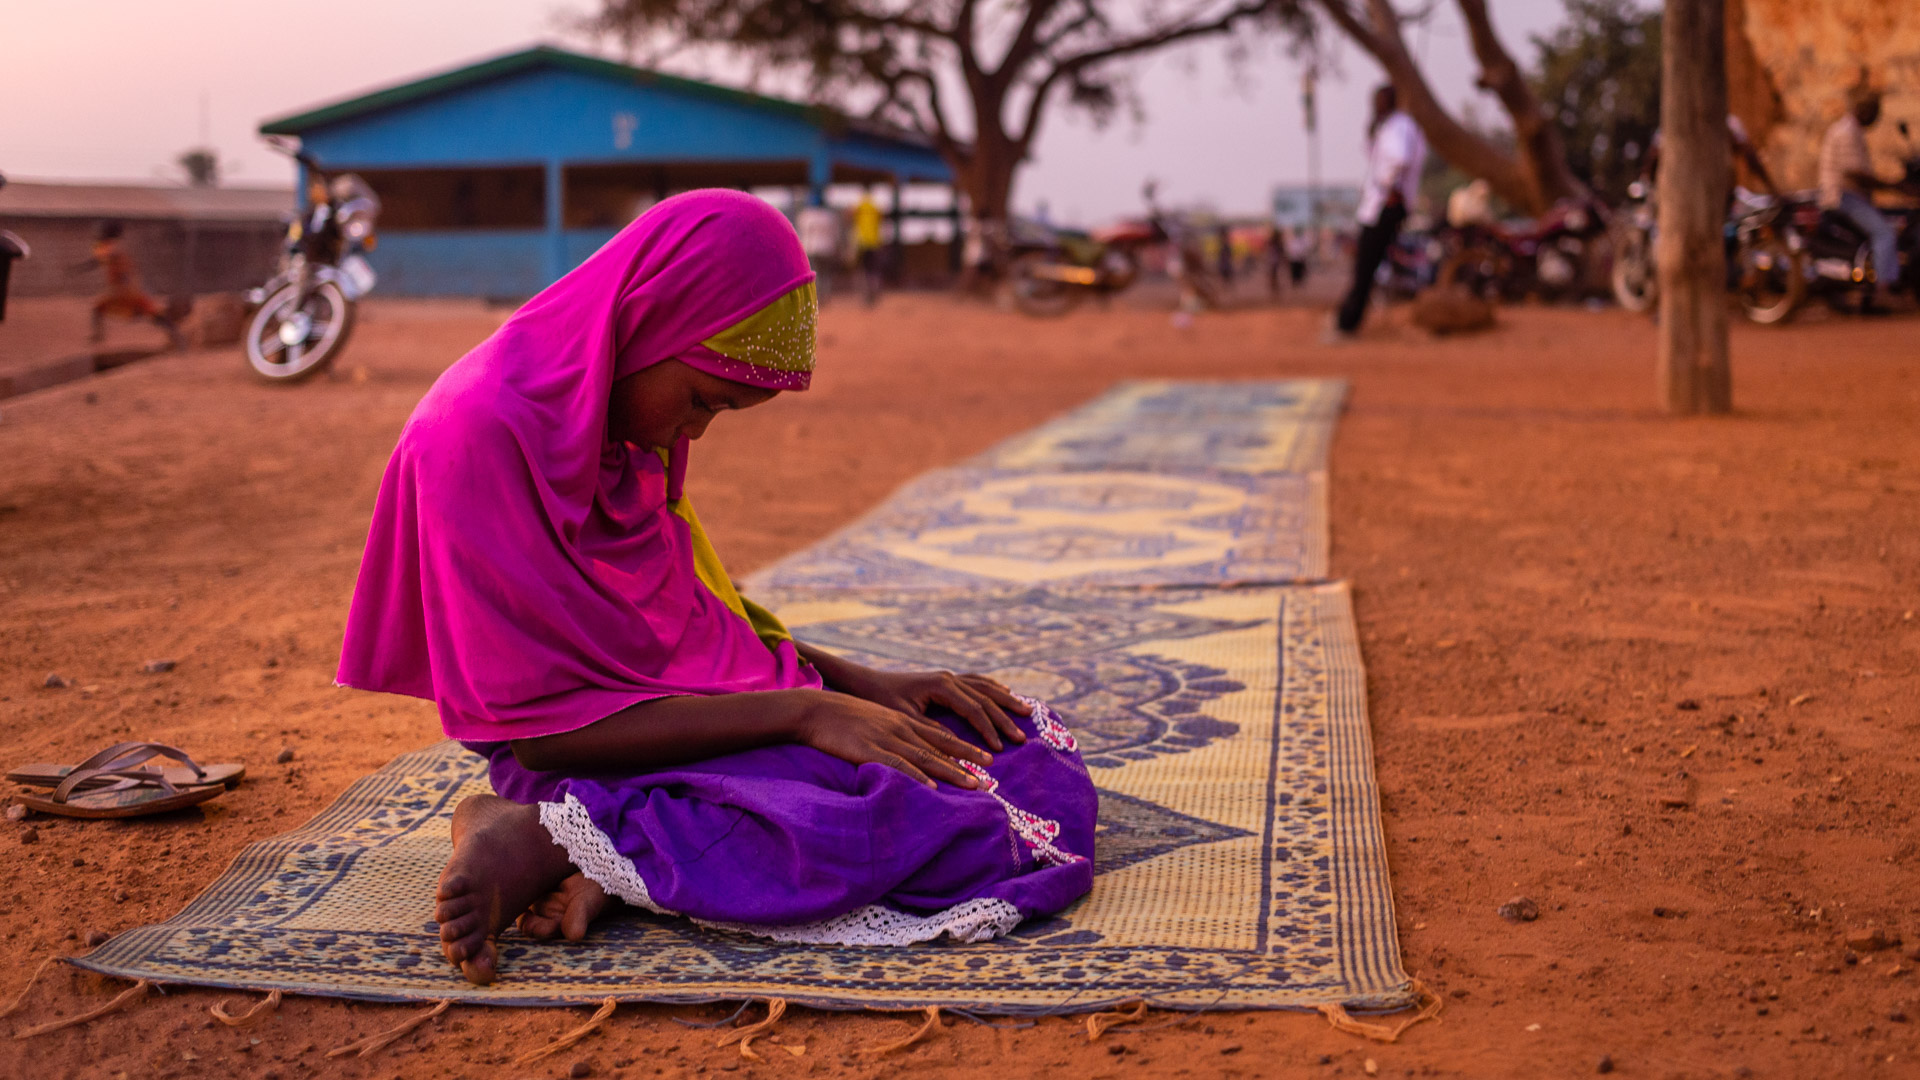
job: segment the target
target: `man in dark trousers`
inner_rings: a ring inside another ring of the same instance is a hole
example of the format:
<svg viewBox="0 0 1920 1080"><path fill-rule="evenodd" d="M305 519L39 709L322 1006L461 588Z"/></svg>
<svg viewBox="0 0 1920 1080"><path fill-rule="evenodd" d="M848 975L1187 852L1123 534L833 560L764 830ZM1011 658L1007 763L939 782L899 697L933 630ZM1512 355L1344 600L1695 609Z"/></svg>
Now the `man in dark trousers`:
<svg viewBox="0 0 1920 1080"><path fill-rule="evenodd" d="M1373 115L1369 127L1367 171L1356 217L1360 230L1356 247L1353 281L1329 331L1329 341L1348 341L1356 335L1365 313L1377 273L1415 199L1427 151L1426 141L1412 118L1397 108L1397 95L1392 85L1381 85L1373 94Z"/></svg>

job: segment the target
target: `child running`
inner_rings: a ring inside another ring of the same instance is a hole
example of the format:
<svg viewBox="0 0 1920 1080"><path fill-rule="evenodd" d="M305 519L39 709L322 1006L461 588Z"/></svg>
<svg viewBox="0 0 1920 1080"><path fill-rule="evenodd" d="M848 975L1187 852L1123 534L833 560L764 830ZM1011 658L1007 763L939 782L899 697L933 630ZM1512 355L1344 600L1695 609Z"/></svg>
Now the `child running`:
<svg viewBox="0 0 1920 1080"><path fill-rule="evenodd" d="M1066 906L1091 888L1096 795L1070 735L1049 708L980 675L878 672L793 640L774 616L736 593L682 489L690 446L716 416L808 387L814 362L814 279L792 226L765 202L739 192L697 191L661 201L441 376L406 424L383 481L346 630L339 683L435 700L446 733L489 759L493 794L466 798L452 818L454 852L440 879L435 913L446 958L478 985L499 974L495 937L517 920L523 934L580 940L611 900L786 942L896 946L937 938L983 941Z"/></svg>
<svg viewBox="0 0 1920 1080"><path fill-rule="evenodd" d="M137 320L145 319L164 330L172 347L178 348L183 341L176 324L164 308L141 288L132 258L122 247L123 226L117 221L104 221L96 229L96 241L89 259L75 265L74 272L98 265L106 277L107 290L95 299L91 307L90 342L99 343L105 339L105 320L110 316Z"/></svg>

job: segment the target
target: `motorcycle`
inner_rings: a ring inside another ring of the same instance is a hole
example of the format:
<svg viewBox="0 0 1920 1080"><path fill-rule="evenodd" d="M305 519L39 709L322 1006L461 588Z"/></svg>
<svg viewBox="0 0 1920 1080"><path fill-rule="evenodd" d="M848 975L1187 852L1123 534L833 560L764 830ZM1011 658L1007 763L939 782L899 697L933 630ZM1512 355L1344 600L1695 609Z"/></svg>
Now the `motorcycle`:
<svg viewBox="0 0 1920 1080"><path fill-rule="evenodd" d="M1823 296L1835 309L1843 309L1850 298L1858 310L1870 310L1882 275L1874 264L1869 239L1851 220L1835 211L1822 209L1810 193L1801 193L1787 205L1791 229L1806 253L1805 272L1810 293ZM1920 208L1881 207L1895 229L1901 278L1920 300ZM1920 152L1914 148L1907 122L1901 121L1896 128L1908 145L1898 190L1912 199L1920 199Z"/></svg>
<svg viewBox="0 0 1920 1080"><path fill-rule="evenodd" d="M305 214L290 223L282 268L274 278L249 292L247 299L256 308L243 340L251 368L267 379L285 382L299 381L328 366L336 358L353 329L356 302L372 292L378 277L363 255L376 247L379 198L359 176L349 173L329 176L312 157L280 147L305 165L314 181L314 197Z"/></svg>
<svg viewBox="0 0 1920 1080"><path fill-rule="evenodd" d="M1449 230L1449 252L1439 269L1438 279L1463 284L1482 298L1516 300L1535 294L1547 302L1577 295L1591 279L1591 261L1603 256L1609 218L1605 207L1589 197L1561 200L1542 217L1523 227L1511 228L1495 223L1473 224Z"/></svg>
<svg viewBox="0 0 1920 1080"><path fill-rule="evenodd" d="M1409 301L1438 280L1439 265L1446 252L1444 244L1430 232L1407 230L1398 234L1388 249L1375 278L1376 284L1389 298Z"/></svg>
<svg viewBox="0 0 1920 1080"><path fill-rule="evenodd" d="M1625 310L1636 313L1650 312L1658 302L1657 268L1654 241L1658 217L1653 185L1649 182L1637 180L1628 186L1628 200L1613 216L1612 238L1613 254L1609 283L1617 303Z"/></svg>
<svg viewBox="0 0 1920 1080"><path fill-rule="evenodd" d="M1729 224L1732 235L1727 267L1729 287L1749 321L1768 326L1788 319L1806 297L1808 276L1806 255L1790 226L1790 201L1778 197L1736 189Z"/></svg>
<svg viewBox="0 0 1920 1080"><path fill-rule="evenodd" d="M1051 229L1024 237L1016 235L1007 286L1015 306L1025 314L1045 317L1062 315L1089 297L1104 299L1127 289L1138 279L1147 250L1165 245L1168 252L1168 271L1182 286L1183 295L1194 296L1203 306L1218 307L1224 289L1216 273L1210 269L1197 241L1178 221L1161 211L1155 199L1156 185L1149 183L1142 189L1149 208L1146 219L1126 221L1084 234Z"/></svg>

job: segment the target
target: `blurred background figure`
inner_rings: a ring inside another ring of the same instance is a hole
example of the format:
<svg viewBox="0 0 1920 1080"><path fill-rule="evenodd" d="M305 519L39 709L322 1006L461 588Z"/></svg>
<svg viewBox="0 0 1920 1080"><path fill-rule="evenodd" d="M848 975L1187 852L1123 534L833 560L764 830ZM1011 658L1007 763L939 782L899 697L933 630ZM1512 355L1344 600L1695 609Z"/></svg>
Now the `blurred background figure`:
<svg viewBox="0 0 1920 1080"><path fill-rule="evenodd" d="M1818 190L1821 209L1842 215L1866 234L1870 241L1874 268L1880 288L1890 295L1898 285L1899 267L1896 232L1887 217L1871 201L1872 193L1879 190L1899 190L1899 186L1882 180L1874 173L1864 133L1878 121L1881 110L1881 93L1863 83L1850 94L1850 109L1829 126L1822 141L1818 161Z"/></svg>
<svg viewBox="0 0 1920 1080"><path fill-rule="evenodd" d="M1418 185L1427 154L1426 140L1411 117L1397 108L1397 94L1391 85L1381 85L1374 92L1369 133L1366 176L1355 218L1361 229L1356 246L1352 284L1337 313L1329 338L1336 341L1353 337L1360 326L1380 264L1387 255L1417 195Z"/></svg>
<svg viewBox="0 0 1920 1080"><path fill-rule="evenodd" d="M817 303L826 304L832 291L833 278L837 274L842 258L842 232L840 215L823 204L810 203L800 209L796 217L796 227L803 249L816 276L815 284Z"/></svg>
<svg viewBox="0 0 1920 1080"><path fill-rule="evenodd" d="M853 212L853 231L856 267L862 299L867 306L873 306L877 301L881 287L882 233L882 215L869 190L863 190L861 198Z"/></svg>
<svg viewBox="0 0 1920 1080"><path fill-rule="evenodd" d="M1214 238L1216 246L1215 256L1217 271L1223 285L1230 290L1236 274L1236 258L1231 227L1223 221L1215 227Z"/></svg>
<svg viewBox="0 0 1920 1080"><path fill-rule="evenodd" d="M1447 198L1446 223L1453 229L1464 229L1474 226L1485 226L1493 223L1491 186L1485 179L1477 179L1453 189Z"/></svg>
<svg viewBox="0 0 1920 1080"><path fill-rule="evenodd" d="M1282 270L1289 264L1289 253L1286 231L1277 221L1270 224L1265 246L1264 257L1270 298L1278 298L1281 294Z"/></svg>
<svg viewBox="0 0 1920 1080"><path fill-rule="evenodd" d="M97 265L106 277L106 289L92 304L90 341L97 343L104 340L106 317L150 320L165 331L171 343L178 348L182 339L175 323L162 306L141 288L133 259L121 246L123 228L120 222L111 220L100 223L91 258L73 266L71 272L78 273Z"/></svg>

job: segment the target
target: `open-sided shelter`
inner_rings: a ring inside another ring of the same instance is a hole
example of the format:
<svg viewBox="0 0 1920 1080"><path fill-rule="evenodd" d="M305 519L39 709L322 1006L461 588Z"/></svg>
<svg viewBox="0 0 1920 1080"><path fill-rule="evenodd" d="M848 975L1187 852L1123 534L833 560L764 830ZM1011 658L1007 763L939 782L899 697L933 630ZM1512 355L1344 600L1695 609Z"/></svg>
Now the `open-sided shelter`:
<svg viewBox="0 0 1920 1080"><path fill-rule="evenodd" d="M817 202L829 183L882 184L894 187L895 238L903 210L899 187L912 183L952 184L949 168L927 141L823 108L686 79L547 46L538 46L262 124L262 134L294 136L325 170L358 172L383 200L379 246L371 256L386 294L516 297L535 293L586 258L645 206L675 191L707 186L798 189ZM940 213L957 221L957 207Z"/></svg>

